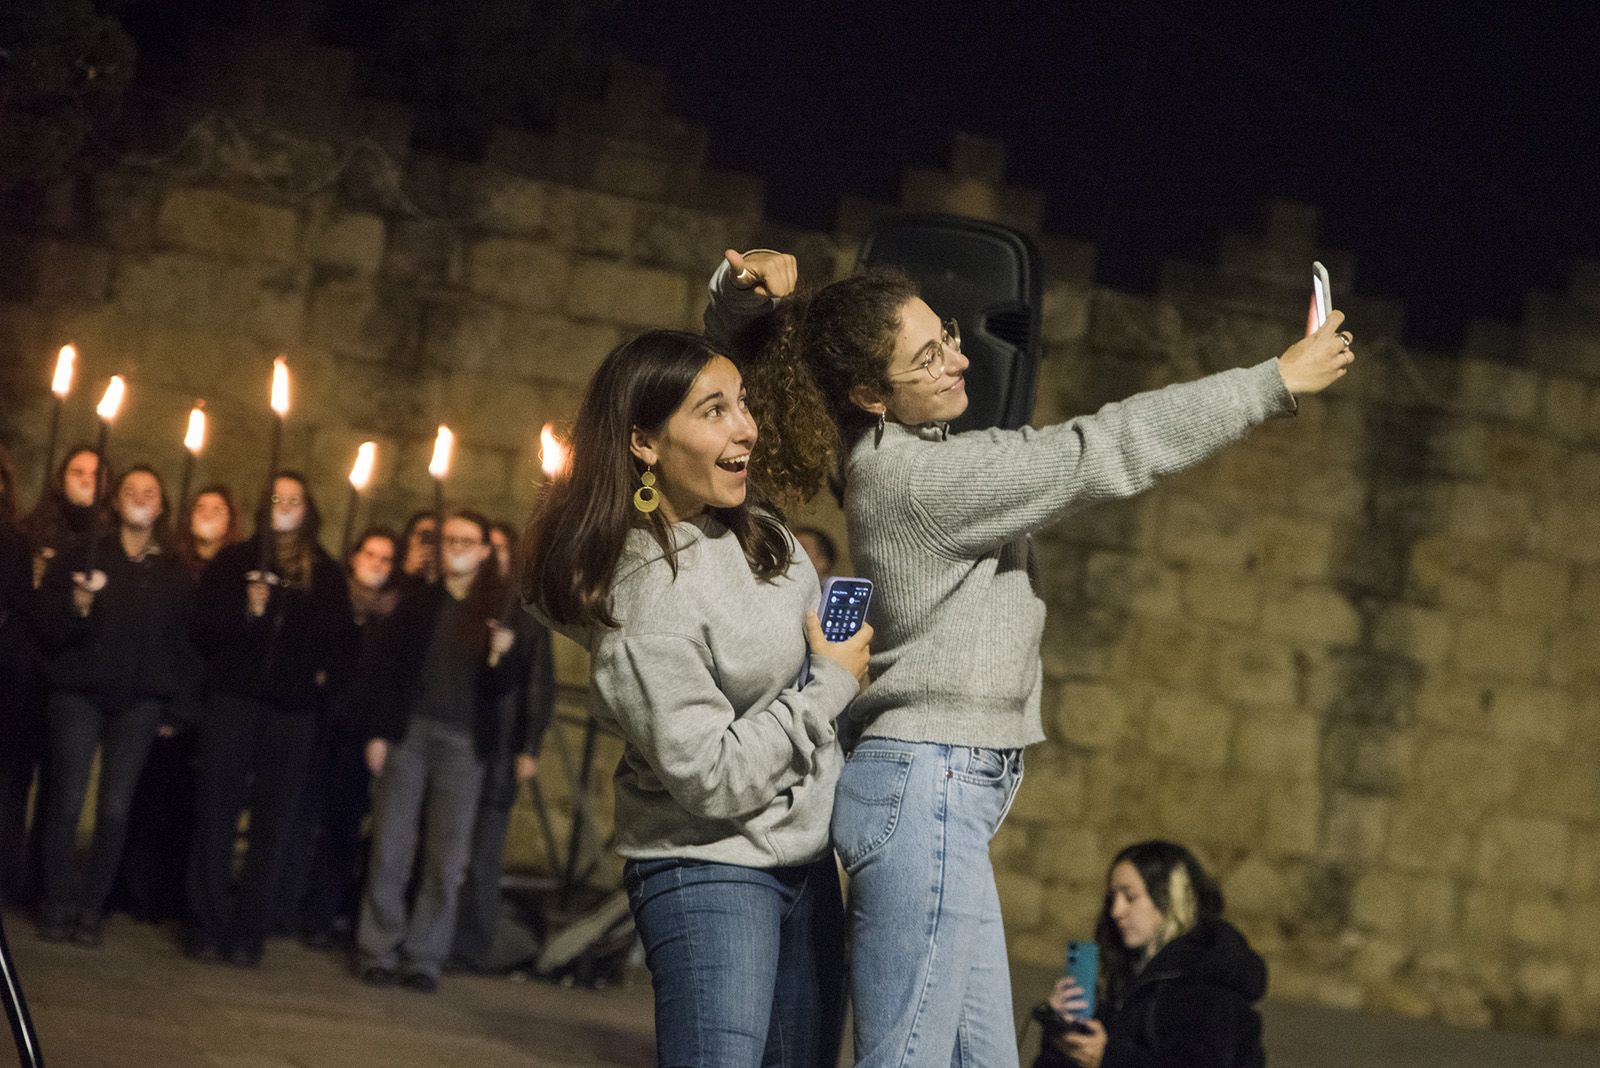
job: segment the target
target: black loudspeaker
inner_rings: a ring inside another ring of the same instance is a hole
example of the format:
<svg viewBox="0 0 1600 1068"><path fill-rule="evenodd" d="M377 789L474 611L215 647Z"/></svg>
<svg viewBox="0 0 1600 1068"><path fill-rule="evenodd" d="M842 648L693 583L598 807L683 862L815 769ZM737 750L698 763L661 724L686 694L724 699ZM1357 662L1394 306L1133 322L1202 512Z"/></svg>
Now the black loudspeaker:
<svg viewBox="0 0 1600 1068"><path fill-rule="evenodd" d="M867 239L860 254L861 265L894 265L905 271L920 287L923 299L942 318L955 318L960 325L962 350L971 363L966 378L969 408L950 428L955 431L993 427L1014 429L1025 425L1032 414L1040 350L1041 274L1037 249L1024 234L993 223L945 215L911 215L880 225Z"/></svg>

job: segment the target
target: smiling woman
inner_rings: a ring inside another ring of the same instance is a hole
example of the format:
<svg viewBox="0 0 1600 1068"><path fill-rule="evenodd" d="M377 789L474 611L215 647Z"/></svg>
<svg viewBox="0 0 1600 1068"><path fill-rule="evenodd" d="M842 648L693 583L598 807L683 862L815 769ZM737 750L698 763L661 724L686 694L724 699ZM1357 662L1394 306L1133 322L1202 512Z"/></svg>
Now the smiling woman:
<svg viewBox="0 0 1600 1068"><path fill-rule="evenodd" d="M698 335L657 331L622 345L607 357L591 383L574 427L571 475L555 483L532 523L524 592L536 612L589 651L597 717L613 723L627 745L615 779L617 847L626 859L625 885L653 978L660 1065L834 1064L843 1015L844 929L841 894L826 832L842 757L834 723L855 696L866 666L871 627L836 645L824 641L815 611L820 596L816 574L748 467L758 436L737 367ZM804 685L797 678L810 650L812 672Z"/></svg>

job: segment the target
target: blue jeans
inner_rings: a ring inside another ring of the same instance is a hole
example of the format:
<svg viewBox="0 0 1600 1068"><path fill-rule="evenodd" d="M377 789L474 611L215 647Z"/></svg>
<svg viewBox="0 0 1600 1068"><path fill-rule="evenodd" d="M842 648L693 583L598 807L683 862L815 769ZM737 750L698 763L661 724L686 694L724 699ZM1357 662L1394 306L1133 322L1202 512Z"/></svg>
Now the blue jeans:
<svg viewBox="0 0 1600 1068"><path fill-rule="evenodd" d="M837 871L831 854L807 866L761 869L711 862L669 859L627 862L623 878L653 981L658 1062L661 1068L831 1068L836 1063L842 1028L844 992L844 918Z"/></svg>
<svg viewBox="0 0 1600 1068"><path fill-rule="evenodd" d="M1018 1059L1005 939L989 848L1022 779L1022 752L868 738L849 755L838 785L831 827L834 845L850 877L851 990L855 1016L856 1065L864 1066L1016 1066Z"/></svg>
<svg viewBox="0 0 1600 1068"><path fill-rule="evenodd" d="M484 773L484 763L477 753L473 736L464 728L419 716L412 716L401 744L391 745L376 788L372 813L372 842L367 883L356 928L358 953L364 966L375 965L438 978L453 940L459 900ZM421 880L408 913L406 892L421 840Z"/></svg>
<svg viewBox="0 0 1600 1068"><path fill-rule="evenodd" d="M97 748L102 752L96 816L89 869L76 897L76 908L87 916L98 918L113 884L124 849L131 800L165 711L165 702L142 700L120 709L109 709L91 696L57 690L49 698L49 724L54 788L44 822L43 865L41 913L47 922L61 922L74 907L69 895L78 824Z"/></svg>

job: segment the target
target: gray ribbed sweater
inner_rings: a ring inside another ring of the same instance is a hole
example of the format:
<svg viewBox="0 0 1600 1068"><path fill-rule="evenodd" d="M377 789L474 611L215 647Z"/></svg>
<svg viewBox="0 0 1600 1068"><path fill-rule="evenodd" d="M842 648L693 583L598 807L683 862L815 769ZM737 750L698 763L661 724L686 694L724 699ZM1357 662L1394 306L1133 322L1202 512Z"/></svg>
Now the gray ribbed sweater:
<svg viewBox="0 0 1600 1068"><path fill-rule="evenodd" d="M1036 580L1030 533L1090 503L1136 495L1160 479L1202 461L1267 418L1296 410L1274 358L1252 368L1225 371L1200 380L1144 393L1059 425L1038 429L974 431L947 437L938 428L911 428L889 423L879 442L867 433L848 457L846 506L852 558L861 574L874 582L872 683L851 708L852 726L864 736L999 748L1021 747L1041 740L1039 650L1046 610Z"/></svg>
<svg viewBox="0 0 1600 1068"><path fill-rule="evenodd" d="M617 849L631 858L679 857L767 868L809 862L826 853L833 792L843 761L834 722L857 694L857 680L830 659L813 657L811 678L801 690L794 683L806 655L802 617L820 600L816 572L797 544L789 572L769 582L753 575L735 536L715 518L705 517L671 527L679 552L676 578L654 539L643 529L632 530L610 594L618 629L559 627L591 652L592 712L615 725L626 742L615 776Z"/></svg>

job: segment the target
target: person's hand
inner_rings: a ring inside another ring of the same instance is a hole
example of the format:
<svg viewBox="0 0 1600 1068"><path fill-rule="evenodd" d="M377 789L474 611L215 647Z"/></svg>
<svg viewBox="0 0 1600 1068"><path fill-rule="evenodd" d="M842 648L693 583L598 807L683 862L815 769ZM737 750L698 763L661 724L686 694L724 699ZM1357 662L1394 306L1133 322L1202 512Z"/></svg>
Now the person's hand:
<svg viewBox="0 0 1600 1068"><path fill-rule="evenodd" d="M728 248L725 253L735 287L753 291L759 296L773 298L787 297L794 291L799 276L795 256L770 250L753 250L744 254Z"/></svg>
<svg viewBox="0 0 1600 1068"><path fill-rule="evenodd" d="M373 776L381 775L386 763L388 744L384 738L372 738L366 744L364 754L366 764L369 771Z"/></svg>
<svg viewBox="0 0 1600 1068"><path fill-rule="evenodd" d="M247 582L246 594L247 598L247 611L253 617L259 618L265 614L270 596L270 587L266 582L256 581Z"/></svg>
<svg viewBox="0 0 1600 1068"><path fill-rule="evenodd" d="M1047 1001L1051 1008L1065 1020L1083 1017L1087 1013L1088 1005L1086 993L1072 977L1063 977L1057 980Z"/></svg>
<svg viewBox="0 0 1600 1068"><path fill-rule="evenodd" d="M864 623L856 633L842 642L829 642L824 635L817 612L813 610L806 613L805 628L808 645L812 654L830 659L848 671L864 686L867 681L867 673L870 656L870 643L873 632L871 625Z"/></svg>
<svg viewBox="0 0 1600 1068"><path fill-rule="evenodd" d="M490 636L488 644L488 657L487 662L489 667L495 667L503 656L511 650L515 640L515 631L491 619L487 624L490 630Z"/></svg>
<svg viewBox="0 0 1600 1068"><path fill-rule="evenodd" d="M1346 374L1354 355L1351 345L1354 336L1340 328L1345 316L1335 309L1318 330L1290 347L1279 357L1279 371L1289 392L1296 397L1321 391Z"/></svg>
<svg viewBox="0 0 1600 1068"><path fill-rule="evenodd" d="M108 578L104 571L97 569L91 573L73 572L72 606L75 612L80 618L86 618L91 612L96 594L107 585Z"/></svg>
<svg viewBox="0 0 1600 1068"><path fill-rule="evenodd" d="M1086 1030L1069 1030L1057 1039L1059 1049L1081 1068L1099 1068L1103 1061L1108 1034L1099 1020L1091 1019L1082 1022Z"/></svg>
<svg viewBox="0 0 1600 1068"><path fill-rule="evenodd" d="M47 547L41 547L33 556L31 561L32 569L32 587L37 590L41 585L49 564L56 554L54 549Z"/></svg>
<svg viewBox="0 0 1600 1068"><path fill-rule="evenodd" d="M537 772L539 762L538 757L528 753L518 753L515 758L515 778L518 783L524 783L534 778Z"/></svg>

